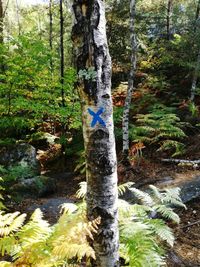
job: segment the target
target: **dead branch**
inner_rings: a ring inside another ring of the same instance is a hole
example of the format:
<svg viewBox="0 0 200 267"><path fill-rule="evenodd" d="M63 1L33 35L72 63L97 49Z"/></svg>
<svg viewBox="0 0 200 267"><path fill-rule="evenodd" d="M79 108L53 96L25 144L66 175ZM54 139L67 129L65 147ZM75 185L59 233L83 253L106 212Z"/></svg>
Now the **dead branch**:
<svg viewBox="0 0 200 267"><path fill-rule="evenodd" d="M192 166L200 164L200 159L198 160L191 160L177 159L161 159L162 162L175 163L180 164L178 163L188 165L194 165Z"/></svg>

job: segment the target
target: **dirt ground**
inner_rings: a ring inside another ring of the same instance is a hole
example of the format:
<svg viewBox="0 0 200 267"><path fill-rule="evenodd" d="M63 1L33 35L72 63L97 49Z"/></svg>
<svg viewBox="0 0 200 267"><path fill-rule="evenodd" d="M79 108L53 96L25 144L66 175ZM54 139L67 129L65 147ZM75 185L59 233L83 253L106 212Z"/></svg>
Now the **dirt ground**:
<svg viewBox="0 0 200 267"><path fill-rule="evenodd" d="M169 257L170 259L167 266L170 267L182 266L189 267L195 267L200 266L200 199L196 199L196 200L191 202L187 204L187 210L179 210L178 213L181 219L180 225L174 229L175 233L176 239L175 245L172 252L169 253Z"/></svg>

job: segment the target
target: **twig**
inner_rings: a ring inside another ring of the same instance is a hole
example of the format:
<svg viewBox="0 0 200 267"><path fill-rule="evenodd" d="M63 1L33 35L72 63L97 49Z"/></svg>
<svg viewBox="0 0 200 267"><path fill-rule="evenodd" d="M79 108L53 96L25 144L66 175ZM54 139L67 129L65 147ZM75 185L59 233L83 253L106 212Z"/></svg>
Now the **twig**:
<svg viewBox="0 0 200 267"><path fill-rule="evenodd" d="M186 228L200 223L200 220L193 222L187 225L184 225L179 228Z"/></svg>

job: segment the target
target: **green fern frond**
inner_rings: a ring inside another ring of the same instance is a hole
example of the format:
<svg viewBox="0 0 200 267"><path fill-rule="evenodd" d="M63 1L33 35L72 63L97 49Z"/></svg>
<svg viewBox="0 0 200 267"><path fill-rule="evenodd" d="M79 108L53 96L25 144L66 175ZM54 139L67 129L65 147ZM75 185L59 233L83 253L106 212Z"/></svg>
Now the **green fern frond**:
<svg viewBox="0 0 200 267"><path fill-rule="evenodd" d="M10 255L11 254L12 254L15 249L16 251L17 245L17 244L16 240L14 236L5 236L0 238L0 251L2 256L4 256L6 254Z"/></svg>
<svg viewBox="0 0 200 267"><path fill-rule="evenodd" d="M154 207L157 212L161 214L162 217L166 219L171 220L178 224L180 223L180 219L178 215L174 212L172 208L168 207L167 207L164 205L155 205Z"/></svg>
<svg viewBox="0 0 200 267"><path fill-rule="evenodd" d="M174 239L174 235L171 229L165 224L163 220L157 219L149 219L148 222L148 224L159 238L164 241L168 243L171 247L173 247L175 238Z"/></svg>
<svg viewBox="0 0 200 267"><path fill-rule="evenodd" d="M151 113L145 114L138 114L136 117L136 124L134 127L130 127L130 135L134 141L139 141L143 142L147 144L154 144L156 143L160 145L158 151L175 149L173 156L180 154L184 152L184 145L178 141L186 137L186 135L182 129L181 129L185 124L181 122L179 117L165 106L159 107L155 105L153 108Z"/></svg>
<svg viewBox="0 0 200 267"><path fill-rule="evenodd" d="M125 223L128 219L128 221L131 220L138 218L140 219L149 217L148 216L148 213L152 211L152 208L145 205L143 205L133 204L133 205L128 203L127 201L119 199L118 202L119 215L120 221L121 223Z"/></svg>
<svg viewBox="0 0 200 267"><path fill-rule="evenodd" d="M159 190L156 186L152 185L149 185L149 187L152 191L153 198L154 196L157 200L162 202L163 194L162 196L162 192L161 194Z"/></svg>
<svg viewBox="0 0 200 267"><path fill-rule="evenodd" d="M132 182L128 182L123 184L122 184L118 186L118 195L121 196L129 189L132 187L134 183Z"/></svg>
<svg viewBox="0 0 200 267"><path fill-rule="evenodd" d="M121 231L122 248L119 250L123 252L121 256L126 257L125 259L129 264L129 266L135 267L141 267L145 266L146 267L155 266L155 267L164 265L164 259L162 256L161 250L160 250L155 241L155 239L152 234L153 233L150 228L148 224L143 223L139 222L130 222L130 224L123 227Z"/></svg>
<svg viewBox="0 0 200 267"><path fill-rule="evenodd" d="M163 202L164 203L179 207L183 207L183 208L187 209L183 202L182 201L180 197L180 188L176 187L177 188L171 188L165 189L165 192L162 200Z"/></svg>
<svg viewBox="0 0 200 267"><path fill-rule="evenodd" d="M148 206L150 206L150 207L154 205L154 202L151 196L147 193L135 188L130 188L131 192L133 192L136 197L140 200L141 200L141 202Z"/></svg>

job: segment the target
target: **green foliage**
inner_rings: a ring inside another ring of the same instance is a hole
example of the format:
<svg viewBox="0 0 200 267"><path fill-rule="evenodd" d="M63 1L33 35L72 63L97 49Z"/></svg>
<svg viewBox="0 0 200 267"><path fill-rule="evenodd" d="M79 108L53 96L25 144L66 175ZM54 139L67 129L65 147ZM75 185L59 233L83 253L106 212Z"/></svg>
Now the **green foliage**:
<svg viewBox="0 0 200 267"><path fill-rule="evenodd" d="M74 170L75 172L79 172L80 174L84 174L86 171L86 164L85 151L81 151L79 155L80 155L78 160L76 162L76 166Z"/></svg>
<svg viewBox="0 0 200 267"><path fill-rule="evenodd" d="M8 184L17 181L17 180L26 178L33 177L34 175L34 171L28 166L24 166L19 164L17 165L11 166L7 168L3 167L5 166L0 166L0 174L4 179L5 184Z"/></svg>
<svg viewBox="0 0 200 267"><path fill-rule="evenodd" d="M196 103L190 102L189 103L188 108L191 113L193 117L197 117L199 113L198 107L194 104Z"/></svg>
<svg viewBox="0 0 200 267"><path fill-rule="evenodd" d="M1 73L0 94L0 115L2 119L0 123L1 137L18 137L23 138L28 133L35 131L42 122L46 120L54 125L60 124L63 129L80 128L81 124L80 107L77 94L74 90L74 85L76 81L76 71L70 67L65 68L65 79L64 90L66 107L62 107L61 88L59 73L55 68L53 74L49 67L51 56L46 43L36 37L33 32L31 32L15 38L4 44L0 51L4 60L6 67L5 71Z"/></svg>
<svg viewBox="0 0 200 267"><path fill-rule="evenodd" d="M135 188L130 188L131 192L133 192L136 197L141 201L143 205L149 206L152 213L153 214L158 214L165 219L173 221L177 223L181 222L178 216L173 210L173 206L186 208L186 207L182 202L181 198L179 196L180 192L180 188L175 188L159 190L159 189L152 185L150 185L151 194L147 193Z"/></svg>
<svg viewBox="0 0 200 267"><path fill-rule="evenodd" d="M136 126L132 126L130 130L130 134L132 139L136 142L143 142L147 144L155 144L159 145L158 151L163 151L167 150L174 151L172 156L180 155L179 154L183 153L184 149L184 144L178 141L186 137L185 132L181 129L184 125L176 114L171 112L171 109L167 108L162 105L154 105L151 113L145 114L138 114L136 117Z"/></svg>
<svg viewBox="0 0 200 267"><path fill-rule="evenodd" d="M121 225L121 233L120 237L121 237L120 251L122 256L125 260L126 266L138 267L147 266L163 266L165 262L163 256L163 252L157 244L155 235L151 228L150 228L148 224L143 223L139 222L131 222L130 219L125 221Z"/></svg>
<svg viewBox="0 0 200 267"><path fill-rule="evenodd" d="M179 217L170 206L175 205L181 207L185 207L179 196L179 188L160 190L154 186L150 186L151 194L131 187L128 184L122 187L128 187L142 203L140 204L130 204L123 200L119 200L119 213L120 217L119 221L120 227L120 249L121 255L125 260L126 265L134 267L136 266L140 267L147 266L161 266L165 265L164 249L163 242L172 247L174 243L174 236L169 226L165 223L164 219L173 221L179 224ZM163 219L156 218L159 214Z"/></svg>

